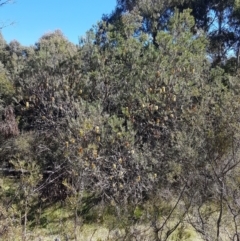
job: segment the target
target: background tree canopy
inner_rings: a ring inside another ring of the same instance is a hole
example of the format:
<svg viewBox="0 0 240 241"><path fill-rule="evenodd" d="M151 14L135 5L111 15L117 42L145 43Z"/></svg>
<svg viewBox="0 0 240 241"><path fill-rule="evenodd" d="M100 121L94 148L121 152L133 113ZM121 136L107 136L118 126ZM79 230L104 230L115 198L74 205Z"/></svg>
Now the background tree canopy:
<svg viewBox="0 0 240 241"><path fill-rule="evenodd" d="M0 131L1 195L0 212L3 221L0 236L8 235L18 219L23 227L23 240L27 239L28 222L37 223L41 218L41 212L35 217L35 211L53 205L60 200L74 212L75 228L75 241L77 226L86 222L93 210L98 210L98 216L92 221L107 222L105 214L121 217L122 222L114 223L114 228L125 228L125 236L120 240L134 240L134 235L151 240L187 240L185 228L190 227L205 240L239 240L240 206L239 176L239 107L239 75L238 62L239 36L239 4L235 1L170 1L150 0L130 1L117 1L116 9L109 15L105 15L99 23L86 33L77 46L68 41L60 29L42 36L34 46L26 47L15 40L7 44L0 35ZM151 233L138 234L128 228L136 224L144 224L146 228L151 228ZM5 189L4 182L14 180L14 184ZM10 207L14 210L14 215L9 212Z"/></svg>
<svg viewBox="0 0 240 241"><path fill-rule="evenodd" d="M191 31L196 35L207 34L209 41L208 52L214 66L221 64L224 64L227 58L229 51L232 51L238 55L239 49L239 2L231 0L230 1L216 0L211 1L189 0L184 0L180 1L170 0L165 1L159 0L142 0L138 1L130 0L119 0L115 10L112 14L106 15L103 19L109 23L113 23L119 20L124 13L137 11L142 18L141 24L138 30L143 31L151 35L153 39L153 43L157 46L158 45L155 40L158 30L168 30L168 22L177 9L181 12L187 9L191 9L191 14L196 22L193 24Z"/></svg>

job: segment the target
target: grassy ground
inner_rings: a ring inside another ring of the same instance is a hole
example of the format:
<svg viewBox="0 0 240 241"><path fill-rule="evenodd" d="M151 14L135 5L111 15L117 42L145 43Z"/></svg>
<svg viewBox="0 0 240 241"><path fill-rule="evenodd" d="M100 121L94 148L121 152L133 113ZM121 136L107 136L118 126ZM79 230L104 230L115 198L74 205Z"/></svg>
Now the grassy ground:
<svg viewBox="0 0 240 241"><path fill-rule="evenodd" d="M95 224L92 225L85 225L77 229L78 236L77 234L78 241L111 241L122 240L147 241L154 240L151 231L148 227L139 225L131 228L134 230L135 234L125 239L125 231L120 229L110 230L103 226ZM66 223L64 227L64 233L63 230L58 232L51 229L46 228L42 229L41 228L37 228L27 233L26 241L54 241L57 237L61 240L75 240L72 231L73 226L69 223ZM188 236L182 236L182 240L174 234L168 241L201 241L203 240L195 233L191 229L185 230ZM10 241L14 240L18 241L22 241L21 228L14 228L11 233L1 239L2 240Z"/></svg>
<svg viewBox="0 0 240 241"><path fill-rule="evenodd" d="M149 241L154 240L153 231L150 220L147 220L147 216L142 215L142 213L148 213L145 208L142 212L141 207L132 209L132 214L129 213L117 216L115 207L110 205L109 207L99 205L86 212L83 217L80 213L78 216L77 225L75 225L74 210L67 203L56 203L50 206L43 205L42 209L34 208L34 202L29 210L27 224L27 232L24 240L23 235L23 227L24 213L21 209L22 206L16 202L9 205L11 208L6 209L6 203L2 205L3 200L0 195L0 239L4 241L52 241L59 237L61 241L70 240L74 240L83 241L131 241ZM177 230L171 235L168 241L200 241L202 240L192 227L186 224L179 226ZM157 201L162 204L159 207L159 222L163 222L171 206L169 202L164 203ZM4 181L4 185L0 183L0 187L4 189L5 195L10 195L14 197L14 185L13 180ZM177 212L172 221L168 224L171 228L177 220L179 215ZM144 207L151 209L151 203ZM3 226L7 228L5 233L1 231L4 230ZM154 217L154 212L150 214ZM222 240L228 240L227 238Z"/></svg>
<svg viewBox="0 0 240 241"><path fill-rule="evenodd" d="M78 225L76 231L78 241L111 241L122 240L147 241L154 240L152 230L149 223L141 224L135 224L131 226L124 226L124 220L120 220L114 216L108 215L99 221L94 222L90 220L86 223ZM41 215L38 226L29 219L26 240L27 241L54 241L57 237L61 240L74 240L74 219L71 211L64 207L63 208L59 202L56 205L45 209ZM180 229L172 235L170 241L199 241L201 240L193 230L186 226ZM0 240L13 241L22 241L22 226L16 225L9 228L9 232Z"/></svg>

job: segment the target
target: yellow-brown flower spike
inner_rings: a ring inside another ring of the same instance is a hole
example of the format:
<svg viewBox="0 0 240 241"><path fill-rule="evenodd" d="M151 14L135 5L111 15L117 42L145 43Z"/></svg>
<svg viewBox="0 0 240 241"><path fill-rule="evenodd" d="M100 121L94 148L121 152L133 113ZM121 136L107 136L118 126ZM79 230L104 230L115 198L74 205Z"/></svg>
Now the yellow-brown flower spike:
<svg viewBox="0 0 240 241"><path fill-rule="evenodd" d="M81 128L79 131L79 135L81 138L84 134L84 132Z"/></svg>
<svg viewBox="0 0 240 241"><path fill-rule="evenodd" d="M79 147L78 152L80 154L84 153L83 152L83 148L81 147Z"/></svg>
<svg viewBox="0 0 240 241"><path fill-rule="evenodd" d="M166 87L164 85L162 88L162 92L165 93L166 91Z"/></svg>
<svg viewBox="0 0 240 241"><path fill-rule="evenodd" d="M114 200L110 200L112 201L110 202L112 206L116 206L116 204Z"/></svg>
<svg viewBox="0 0 240 241"><path fill-rule="evenodd" d="M160 71L157 71L156 73L156 77L159 78L160 76Z"/></svg>
<svg viewBox="0 0 240 241"><path fill-rule="evenodd" d="M99 126L97 126L95 127L95 131L98 135L100 133L100 129Z"/></svg>
<svg viewBox="0 0 240 241"><path fill-rule="evenodd" d="M97 150L93 150L93 157L96 158L97 158L98 154Z"/></svg>
<svg viewBox="0 0 240 241"><path fill-rule="evenodd" d="M136 179L137 182L140 182L141 180L141 176L138 176Z"/></svg>
<svg viewBox="0 0 240 241"><path fill-rule="evenodd" d="M176 102L176 95L173 95L172 97L172 101L175 102Z"/></svg>
<svg viewBox="0 0 240 241"><path fill-rule="evenodd" d="M67 140L65 143L66 148L70 147L69 146L69 142Z"/></svg>
<svg viewBox="0 0 240 241"><path fill-rule="evenodd" d="M26 108L29 108L29 102L26 102Z"/></svg>
<svg viewBox="0 0 240 241"><path fill-rule="evenodd" d="M73 137L72 139L71 137L70 142L74 144L75 143L75 139Z"/></svg>

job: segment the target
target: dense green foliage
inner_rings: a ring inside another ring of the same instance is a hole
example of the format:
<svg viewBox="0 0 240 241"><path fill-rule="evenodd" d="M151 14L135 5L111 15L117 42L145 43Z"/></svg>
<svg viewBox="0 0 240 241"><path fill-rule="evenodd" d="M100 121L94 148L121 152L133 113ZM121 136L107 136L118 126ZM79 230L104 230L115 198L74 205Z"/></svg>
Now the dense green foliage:
<svg viewBox="0 0 240 241"><path fill-rule="evenodd" d="M0 35L0 111L2 118L0 122L0 162L1 166L0 193L0 236L7 237L10 228L19 223L23 225L23 240L26 240L28 221L39 224L41 217L41 211L36 218L35 212L60 200L72 210L76 226L88 221L95 209L99 208L96 220L103 220L110 213L122 219L114 228L125 228L125 236L120 240L143 240L147 238L130 231L130 227L138 222L151 226L152 234L146 240L188 240L183 227L190 226L205 240L239 240L240 206L239 152L240 136L239 114L240 106L239 95L240 89L237 58L226 58L228 50L237 46L239 6L231 1L196 1L119 1L115 12L101 21L83 37L77 47L69 42L59 30L43 35L34 46L25 47L15 40L7 44ZM211 11L217 16L218 26L230 19L229 25L215 31L209 24ZM11 177L16 184L7 187L4 183ZM221 39L221 31L226 31L225 38ZM230 35L231 28L235 29L234 36Z"/></svg>

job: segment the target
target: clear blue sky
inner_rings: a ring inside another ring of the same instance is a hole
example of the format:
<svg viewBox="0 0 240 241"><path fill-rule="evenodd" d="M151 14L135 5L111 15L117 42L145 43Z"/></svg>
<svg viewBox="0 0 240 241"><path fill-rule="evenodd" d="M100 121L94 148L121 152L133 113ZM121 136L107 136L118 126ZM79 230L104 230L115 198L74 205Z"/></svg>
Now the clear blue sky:
<svg viewBox="0 0 240 241"><path fill-rule="evenodd" d="M69 40L74 43L78 43L78 37L84 35L87 30L88 30L101 19L102 15L111 13L114 9L116 5L116 0L37 0L14 0L14 4L8 4L0 8L0 23L8 23L13 20L15 24L2 29L2 33L5 40L8 42L14 39L18 40L23 45L33 45L45 33L59 29L60 29Z"/></svg>

